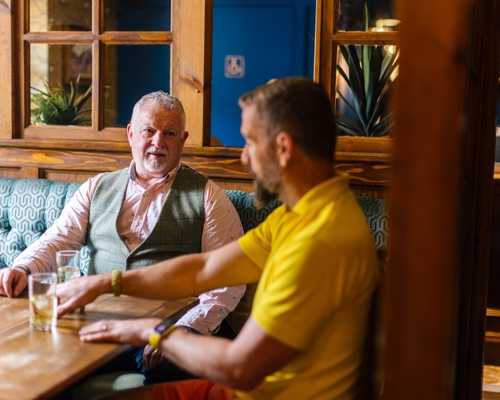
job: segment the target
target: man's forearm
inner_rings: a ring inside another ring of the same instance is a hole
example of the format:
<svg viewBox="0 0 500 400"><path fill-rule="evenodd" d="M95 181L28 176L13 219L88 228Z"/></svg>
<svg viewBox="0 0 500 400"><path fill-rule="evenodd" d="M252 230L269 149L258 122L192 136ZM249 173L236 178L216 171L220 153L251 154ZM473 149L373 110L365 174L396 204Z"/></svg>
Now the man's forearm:
<svg viewBox="0 0 500 400"><path fill-rule="evenodd" d="M121 293L139 297L158 299L171 299L182 298L188 296L196 296L203 292L196 283L197 272L202 268L204 255L202 254L192 254L194 255L181 256L144 268L126 271L121 274Z"/></svg>

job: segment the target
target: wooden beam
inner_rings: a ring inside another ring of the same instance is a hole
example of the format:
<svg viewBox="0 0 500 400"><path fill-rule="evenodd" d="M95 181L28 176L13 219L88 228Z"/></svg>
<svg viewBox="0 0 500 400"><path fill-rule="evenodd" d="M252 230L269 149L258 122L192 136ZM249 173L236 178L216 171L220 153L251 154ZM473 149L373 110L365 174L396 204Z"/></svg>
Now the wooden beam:
<svg viewBox="0 0 500 400"><path fill-rule="evenodd" d="M212 37L213 0L173 0L172 5L172 14L176 17L172 18L172 30L174 37L172 45L172 54L171 92L182 101L187 117L187 123L186 128L190 134L188 146L210 146L210 111L211 89L211 58L200 57L200 54L211 54Z"/></svg>
<svg viewBox="0 0 500 400"><path fill-rule="evenodd" d="M390 252L386 279L385 306L385 346L383 355L384 399L427 400L454 399L455 371L455 354L457 335L458 294L460 275L459 244L461 224L458 218L460 209L461 159L464 131L465 84L467 71L465 57L467 53L471 3L469 0L443 0L439 2L429 0L407 1L397 0L396 18L402 21L399 29L401 54L398 85L394 102L396 117L394 144L393 175L390 199Z"/></svg>
<svg viewBox="0 0 500 400"><path fill-rule="evenodd" d="M2 0L0 3L0 49L3 51L0 55L0 101L1 105L0 110L0 139L8 139L12 138L13 117L13 100L12 95L13 91L12 82L12 61L9 56L12 52L12 0Z"/></svg>

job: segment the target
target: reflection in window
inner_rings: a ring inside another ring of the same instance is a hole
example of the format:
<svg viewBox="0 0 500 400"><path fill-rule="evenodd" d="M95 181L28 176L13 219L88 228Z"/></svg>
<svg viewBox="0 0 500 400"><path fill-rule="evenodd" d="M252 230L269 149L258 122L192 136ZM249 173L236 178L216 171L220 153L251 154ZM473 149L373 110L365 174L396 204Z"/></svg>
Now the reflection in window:
<svg viewBox="0 0 500 400"><path fill-rule="evenodd" d="M158 90L169 92L170 86L170 45L106 45L105 50L105 127L125 127L130 119L133 106L137 100L145 94Z"/></svg>
<svg viewBox="0 0 500 400"><path fill-rule="evenodd" d="M29 4L30 10L30 26L29 31L34 32L59 31L90 31L92 18L92 0L30 0Z"/></svg>
<svg viewBox="0 0 500 400"><path fill-rule="evenodd" d="M105 31L170 31L171 23L171 0L104 0L105 16Z"/></svg>
<svg viewBox="0 0 500 400"><path fill-rule="evenodd" d="M394 46L376 46L366 45L360 46L348 45L339 47L339 60L337 66L338 75L336 80L337 84L337 96L336 100L337 122L339 129L339 135L381 137L385 137L389 135L389 130L393 123L392 112L388 104L397 78L398 56L398 49Z"/></svg>
<svg viewBox="0 0 500 400"><path fill-rule="evenodd" d="M362 18L364 5L367 4L369 13L372 17L372 21L383 20L391 20L395 18L392 5L393 1L389 0L340 0L340 15L338 25L338 30L349 31L358 31L363 30L362 25ZM389 21L388 24L392 24Z"/></svg>
<svg viewBox="0 0 500 400"><path fill-rule="evenodd" d="M38 125L78 125L91 126L91 101L92 63L91 46L87 44L63 45L33 44L30 48L30 84L31 106L31 123Z"/></svg>

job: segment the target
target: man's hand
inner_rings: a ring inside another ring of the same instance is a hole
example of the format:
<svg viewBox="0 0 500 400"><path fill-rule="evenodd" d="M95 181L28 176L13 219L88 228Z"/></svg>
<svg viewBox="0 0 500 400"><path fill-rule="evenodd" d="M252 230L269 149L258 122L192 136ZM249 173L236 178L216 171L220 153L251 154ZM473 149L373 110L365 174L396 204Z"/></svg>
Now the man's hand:
<svg viewBox="0 0 500 400"><path fill-rule="evenodd" d="M142 347L149 343L149 339L150 333L154 327L160 323L162 319L153 318L148 319L113 320L103 320L86 326L80 330L80 339L85 342L98 342L107 341L123 343L127 343L138 347Z"/></svg>
<svg viewBox="0 0 500 400"><path fill-rule="evenodd" d="M77 310L77 309L84 310L84 306L94 301L99 295L111 292L111 279L109 274L103 274L101 275L94 275L87 277L80 277L57 285L56 290L56 296L64 301L58 306L58 319L64 315Z"/></svg>
<svg viewBox="0 0 500 400"><path fill-rule="evenodd" d="M0 295L11 297L16 297L20 295L28 285L28 279L26 273L20 269L2 268L0 271Z"/></svg>
<svg viewBox="0 0 500 400"><path fill-rule="evenodd" d="M153 370L166 361L167 357L150 345L149 344L145 346L143 354L143 365L146 370Z"/></svg>

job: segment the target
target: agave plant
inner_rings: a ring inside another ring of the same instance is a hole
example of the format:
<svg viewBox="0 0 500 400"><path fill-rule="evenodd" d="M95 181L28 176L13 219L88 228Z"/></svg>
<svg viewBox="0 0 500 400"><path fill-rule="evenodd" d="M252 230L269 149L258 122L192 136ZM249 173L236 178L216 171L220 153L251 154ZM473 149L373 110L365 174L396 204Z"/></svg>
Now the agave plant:
<svg viewBox="0 0 500 400"><path fill-rule="evenodd" d="M339 45L340 51L348 67L348 73L343 69L341 65L337 65L337 70L345 81L351 92L351 96L345 95L337 87L337 93L355 118L351 118L337 110L337 125L348 135L378 137L387 136L390 128L393 123L392 112L388 109L388 105L393 86L397 79L392 77L399 63L399 51L397 50L392 54L386 52L383 46L361 45L359 55L355 45ZM364 31L368 30L369 24L369 17L366 3L365 2L362 23Z"/></svg>
<svg viewBox="0 0 500 400"><path fill-rule="evenodd" d="M36 124L57 125L84 125L91 121L90 108L83 108L86 101L90 98L92 91L92 85L82 95L78 96L80 77L79 75L74 84L70 81L69 95L59 81L56 87L51 87L47 81L44 81L45 91L32 87L31 101L35 106L31 111L32 123Z"/></svg>

